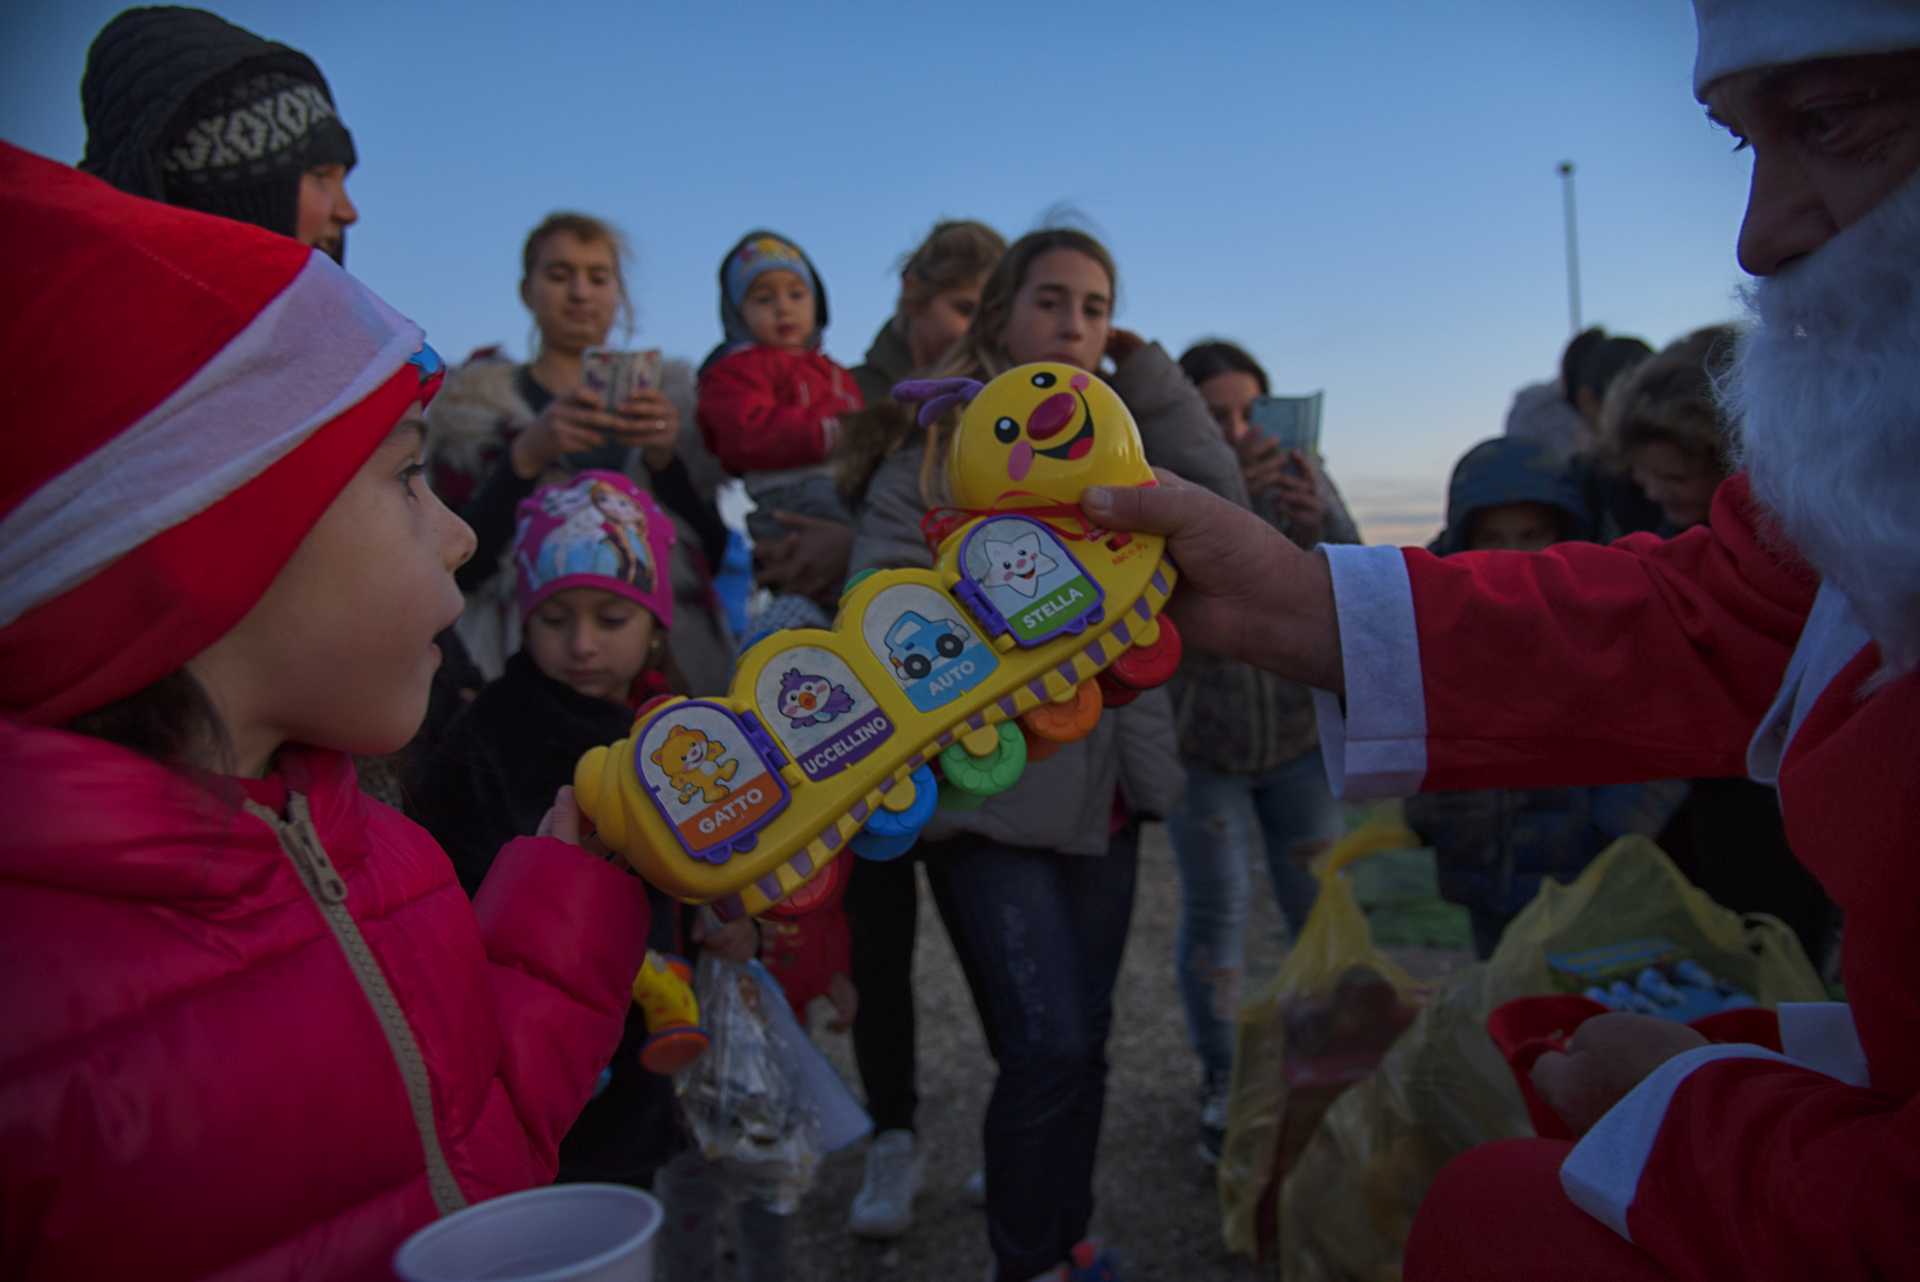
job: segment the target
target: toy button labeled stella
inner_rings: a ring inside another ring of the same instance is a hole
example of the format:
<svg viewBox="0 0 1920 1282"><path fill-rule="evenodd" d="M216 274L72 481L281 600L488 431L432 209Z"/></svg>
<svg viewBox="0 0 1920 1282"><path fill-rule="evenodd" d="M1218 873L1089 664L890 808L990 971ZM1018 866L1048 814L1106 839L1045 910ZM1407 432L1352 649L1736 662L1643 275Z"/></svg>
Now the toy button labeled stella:
<svg viewBox="0 0 1920 1282"><path fill-rule="evenodd" d="M587 753L576 768L576 796L600 837L656 885L691 902L712 902L723 917L760 912L793 896L848 848L868 858L894 858L910 847L936 806L970 807L1015 785L1026 766L1091 733L1105 706L1116 706L1166 679L1179 660L1179 635L1161 612L1178 576L1157 535L1116 534L1093 527L1077 504L1088 484L1153 484L1133 416L1104 382L1069 365L1045 363L1016 367L985 385L961 379L900 385L896 397L921 403L921 423L961 410L946 465L955 507L929 516L935 569L874 571L849 582L831 630L797 629L769 635L743 654L725 699L669 699L645 710L628 740Z"/></svg>

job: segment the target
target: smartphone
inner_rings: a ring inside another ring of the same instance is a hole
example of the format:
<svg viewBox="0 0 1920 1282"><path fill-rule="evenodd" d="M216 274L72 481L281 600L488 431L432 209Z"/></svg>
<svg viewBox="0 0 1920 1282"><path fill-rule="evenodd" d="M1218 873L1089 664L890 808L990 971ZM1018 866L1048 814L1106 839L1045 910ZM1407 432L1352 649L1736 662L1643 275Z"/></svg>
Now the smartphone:
<svg viewBox="0 0 1920 1282"><path fill-rule="evenodd" d="M659 349L627 351L597 346L586 349L582 356L582 383L601 396L606 407L612 409L623 403L637 392L658 386L662 359Z"/></svg>
<svg viewBox="0 0 1920 1282"><path fill-rule="evenodd" d="M1284 449L1295 449L1316 456L1320 453L1320 428L1324 393L1317 391L1304 396L1261 396L1252 401L1248 410L1248 419L1255 429L1274 440Z"/></svg>
<svg viewBox="0 0 1920 1282"><path fill-rule="evenodd" d="M590 347L582 353L582 385L600 396L604 407L610 409L623 403L638 391L658 386L662 356L658 349L627 351L604 347ZM619 471L626 465L630 445L621 439L612 438L593 448L566 455L567 464L574 470L599 469Z"/></svg>

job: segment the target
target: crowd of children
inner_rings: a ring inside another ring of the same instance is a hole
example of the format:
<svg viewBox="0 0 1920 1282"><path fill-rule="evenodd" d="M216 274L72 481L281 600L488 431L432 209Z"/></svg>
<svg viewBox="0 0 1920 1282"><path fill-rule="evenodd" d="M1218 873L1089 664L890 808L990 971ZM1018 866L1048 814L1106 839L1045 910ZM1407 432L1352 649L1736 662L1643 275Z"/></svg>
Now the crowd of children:
<svg viewBox="0 0 1920 1282"><path fill-rule="evenodd" d="M523 242L520 293L538 336L524 364L489 348L448 372L422 333L342 270L354 147L311 60L195 10L134 10L108 24L88 66L89 175L0 144L0 247L15 463L0 498L0 805L13 825L0 860L0 964L21 977L0 1066L0 1273L15 1276L377 1275L406 1234L464 1204L560 1178L650 1186L667 1208L661 1267L672 1282L719 1277L725 1235L745 1279L787 1276L787 1220L689 1140L670 1078L646 1069L631 985L647 951L766 963L804 1021L817 1000L851 1033L875 1133L848 1229L881 1240L909 1231L920 1174L911 971L923 871L996 1063L977 1184L996 1279L1114 1282L1117 1256L1090 1235L1116 981L1131 919L1142 824L1167 822L1182 882L1178 984L1199 1073L1201 1152L1218 1161L1254 858L1297 932L1314 904L1307 862L1342 830L1309 687L1240 660L1190 655L1169 691L1148 691L978 808L940 813L909 860L845 864L806 909L729 922L670 901L586 837L568 785L582 753L620 739L658 696L724 691L738 651L773 629L824 625L850 575L932 563L923 522L951 500L944 460L955 414L923 424L891 394L909 376L979 378L1042 359L1106 378L1135 417L1149 462L1244 509L1300 550L1361 540L1317 453L1283 449L1249 420L1269 378L1248 351L1211 339L1175 359L1114 320L1119 269L1094 236L1054 227L1007 242L980 222L943 221L901 263L900 303L854 371L823 354L828 292L814 261L783 235L751 230L720 259L720 342L698 368L667 359L614 404L587 377L589 354L632 317L622 233L600 217L560 211ZM1506 429L1457 461L1435 557L1682 532L1706 522L1734 458L1715 392L1735 338L1716 326L1655 351L1642 340L1591 329L1566 346L1558 379L1520 391ZM1790 848L1773 788L1724 778L1429 793L1405 804L1483 958L1546 879L1569 880L1618 836L1650 834L1726 905L1785 917L1817 962L1830 948L1838 914ZM760 595L744 631L728 625L714 583L732 540L715 498L728 476L744 483ZM258 110L283 126L268 162L225 166L208 124ZM147 58L182 77L138 120L122 100ZM390 762L388 806L362 790L354 763ZM89 376L91 354L109 344L128 356L113 384Z"/></svg>

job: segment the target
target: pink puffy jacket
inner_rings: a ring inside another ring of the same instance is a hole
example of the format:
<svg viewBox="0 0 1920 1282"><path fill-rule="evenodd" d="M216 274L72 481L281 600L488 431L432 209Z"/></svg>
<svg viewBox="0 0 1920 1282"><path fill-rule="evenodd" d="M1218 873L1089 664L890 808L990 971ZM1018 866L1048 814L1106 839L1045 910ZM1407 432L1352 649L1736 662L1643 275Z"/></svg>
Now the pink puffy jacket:
<svg viewBox="0 0 1920 1282"><path fill-rule="evenodd" d="M360 792L348 757L309 749L282 752L283 817L238 794L223 800L183 775L100 740L0 721L0 972L8 990L0 1020L0 1275L9 1278L364 1278L389 1276L388 1257L403 1237L450 1208L552 1179L557 1146L615 1048L644 948L649 910L640 880L551 838L511 842L470 906L445 855L423 830Z"/></svg>

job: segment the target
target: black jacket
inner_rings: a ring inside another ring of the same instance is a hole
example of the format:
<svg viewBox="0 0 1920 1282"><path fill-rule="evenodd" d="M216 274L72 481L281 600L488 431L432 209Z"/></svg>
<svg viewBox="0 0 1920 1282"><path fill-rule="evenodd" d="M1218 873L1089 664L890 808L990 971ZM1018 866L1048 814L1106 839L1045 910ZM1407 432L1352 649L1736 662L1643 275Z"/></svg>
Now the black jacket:
<svg viewBox="0 0 1920 1282"><path fill-rule="evenodd" d="M609 702L581 694L541 673L523 650L509 658L505 672L456 717L424 766L416 789L415 816L446 849L469 896L475 892L502 845L516 836L531 834L551 806L559 786L572 782L574 765L586 749L615 742L630 730L632 712ZM642 1069L637 1056L647 1034L639 1008L634 1007L611 1065L612 1080L588 1104L560 1147L560 1179L650 1185L655 1170L683 1147L670 1080ZM680 906L649 887L654 915L649 945L664 952L682 952Z"/></svg>

